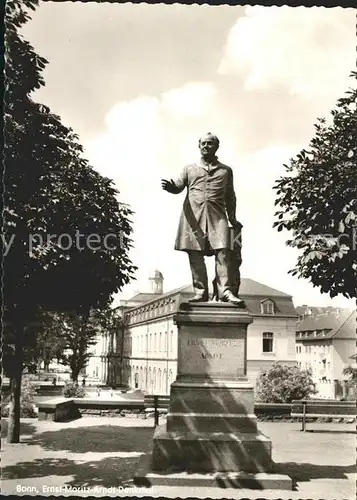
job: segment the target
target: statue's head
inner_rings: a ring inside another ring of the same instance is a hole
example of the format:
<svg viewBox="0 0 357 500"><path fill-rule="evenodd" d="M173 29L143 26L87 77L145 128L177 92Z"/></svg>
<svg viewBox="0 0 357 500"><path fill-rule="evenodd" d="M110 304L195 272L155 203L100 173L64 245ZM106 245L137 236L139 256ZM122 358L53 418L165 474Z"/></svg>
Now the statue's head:
<svg viewBox="0 0 357 500"><path fill-rule="evenodd" d="M207 157L208 158L214 156L219 147L219 141L218 137L210 133L208 133L204 135L199 139L199 147L201 154L203 158Z"/></svg>

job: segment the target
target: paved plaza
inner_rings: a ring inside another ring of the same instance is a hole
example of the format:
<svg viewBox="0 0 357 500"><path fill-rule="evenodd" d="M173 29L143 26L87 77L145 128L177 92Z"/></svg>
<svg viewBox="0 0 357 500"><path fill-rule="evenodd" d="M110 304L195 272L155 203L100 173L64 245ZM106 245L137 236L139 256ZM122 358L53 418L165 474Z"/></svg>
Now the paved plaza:
<svg viewBox="0 0 357 500"><path fill-rule="evenodd" d="M202 488L155 486L151 488L135 488L131 479L137 472L140 457L150 450L153 433L153 419L130 418L84 417L71 422L61 423L31 419L22 419L21 444L7 444L3 438L2 475L2 495L28 495L109 496L145 496L173 498L179 497L222 498L296 498L353 499L356 493L355 440L355 424L332 423L328 424L314 423L309 425L310 432L301 433L299 423L283 423L263 422L259 423L260 430L272 439L273 458L278 472L289 475L293 479L294 491ZM6 435L7 423L5 419L1 434Z"/></svg>

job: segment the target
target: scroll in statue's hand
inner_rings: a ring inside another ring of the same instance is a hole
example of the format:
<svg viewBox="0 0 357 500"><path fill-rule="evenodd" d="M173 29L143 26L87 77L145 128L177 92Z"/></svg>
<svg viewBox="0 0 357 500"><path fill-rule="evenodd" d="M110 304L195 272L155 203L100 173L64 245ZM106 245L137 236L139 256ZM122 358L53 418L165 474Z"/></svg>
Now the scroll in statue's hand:
<svg viewBox="0 0 357 500"><path fill-rule="evenodd" d="M177 188L173 180L172 179L170 180L162 179L161 181L161 185L164 190L169 192L170 193L176 193L177 189Z"/></svg>

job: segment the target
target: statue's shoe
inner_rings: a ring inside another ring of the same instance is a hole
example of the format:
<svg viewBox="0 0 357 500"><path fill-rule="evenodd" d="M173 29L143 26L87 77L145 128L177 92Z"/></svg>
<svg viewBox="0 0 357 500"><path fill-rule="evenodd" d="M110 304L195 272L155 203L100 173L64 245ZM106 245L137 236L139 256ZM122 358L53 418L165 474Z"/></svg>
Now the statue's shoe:
<svg viewBox="0 0 357 500"><path fill-rule="evenodd" d="M221 297L222 302L228 302L237 305L243 305L244 303L244 301L238 297L233 294L233 293L229 291L224 294L222 298Z"/></svg>
<svg viewBox="0 0 357 500"><path fill-rule="evenodd" d="M188 301L188 302L192 303L191 302L195 303L196 302L208 302L208 295L204 294L205 295L196 294L193 298Z"/></svg>

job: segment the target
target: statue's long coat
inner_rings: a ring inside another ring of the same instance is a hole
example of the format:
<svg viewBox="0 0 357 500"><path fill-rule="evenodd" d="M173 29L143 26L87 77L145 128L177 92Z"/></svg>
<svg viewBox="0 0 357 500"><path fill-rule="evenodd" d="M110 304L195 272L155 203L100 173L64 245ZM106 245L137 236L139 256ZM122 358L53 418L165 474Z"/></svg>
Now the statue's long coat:
<svg viewBox="0 0 357 500"><path fill-rule="evenodd" d="M206 165L202 163L197 163L186 166L175 183L177 194L187 188L187 194L184 202L179 224L175 245L175 250L197 250L211 256L213 250L231 247L230 235L228 222L235 222L236 200L233 181L233 173L231 167L218 162L212 165Z"/></svg>

